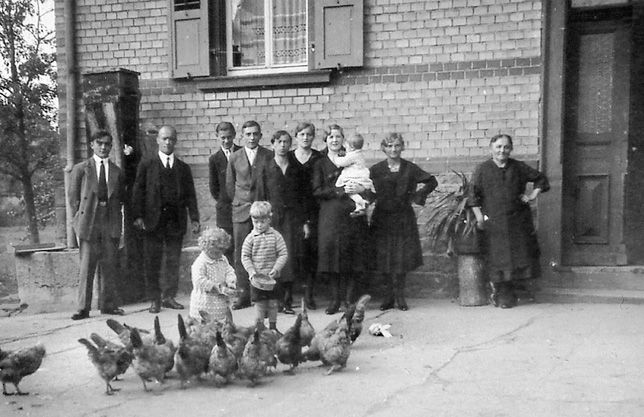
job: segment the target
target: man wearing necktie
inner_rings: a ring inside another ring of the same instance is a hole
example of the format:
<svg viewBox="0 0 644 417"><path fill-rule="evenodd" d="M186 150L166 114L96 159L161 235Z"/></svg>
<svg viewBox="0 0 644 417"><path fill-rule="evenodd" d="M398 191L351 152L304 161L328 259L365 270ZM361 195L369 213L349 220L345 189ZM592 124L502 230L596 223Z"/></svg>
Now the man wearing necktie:
<svg viewBox="0 0 644 417"><path fill-rule="evenodd" d="M72 224L79 242L80 269L79 278L78 311L72 316L73 321L88 318L91 306L94 277L98 275L99 294L98 307L102 314L124 315L124 311L119 306L116 284L117 272L117 254L118 244L122 231L122 215L121 206L124 200L124 180L121 169L108 159L112 144L112 137L107 131L99 130L93 134L90 140L93 156L87 160L75 165L72 170L68 198L72 216Z"/></svg>
<svg viewBox="0 0 644 417"><path fill-rule="evenodd" d="M132 214L135 221L133 225L144 233L144 264L146 291L147 297L151 300L150 313L159 313L161 306L173 309L184 309L175 299L178 289L180 259L183 237L187 230L187 217L190 216L192 233L198 233L200 226L195 187L190 167L175 156L174 151L177 140L176 130L170 126L162 126L157 135L158 154L144 160L139 164L133 188L132 205ZM162 261L166 262L163 276L161 276Z"/></svg>
<svg viewBox="0 0 644 417"><path fill-rule="evenodd" d="M255 121L246 121L242 127L242 135L245 141L245 146L232 154L229 161L226 174L226 190L232 201L232 211L234 254L234 266L237 277L237 288L240 293L238 300L233 304L233 309L245 308L250 306L250 284L248 274L241 262L241 253L244 240L253 228L250 216L250 206L254 201L265 200L265 192L261 177L263 168L273 159L273 152L258 145L262 135L260 125Z"/></svg>
<svg viewBox="0 0 644 417"><path fill-rule="evenodd" d="M236 132L234 126L229 122L220 122L216 128L216 134L220 142L220 149L209 157L209 186L211 195L216 201L216 225L226 231L229 235L233 236L232 207L231 200L226 191L226 171L231 154L241 148L234 143ZM224 253L232 265L234 262L233 253L234 241L232 246Z"/></svg>

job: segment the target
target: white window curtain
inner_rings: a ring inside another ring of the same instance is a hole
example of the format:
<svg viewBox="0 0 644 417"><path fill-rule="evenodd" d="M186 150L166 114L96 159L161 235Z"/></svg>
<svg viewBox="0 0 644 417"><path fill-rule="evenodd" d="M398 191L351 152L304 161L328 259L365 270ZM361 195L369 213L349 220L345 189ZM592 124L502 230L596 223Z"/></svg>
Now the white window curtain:
<svg viewBox="0 0 644 417"><path fill-rule="evenodd" d="M306 63L307 41L307 25L306 0L271 0L273 11L273 64L277 65L288 64L299 64Z"/></svg>

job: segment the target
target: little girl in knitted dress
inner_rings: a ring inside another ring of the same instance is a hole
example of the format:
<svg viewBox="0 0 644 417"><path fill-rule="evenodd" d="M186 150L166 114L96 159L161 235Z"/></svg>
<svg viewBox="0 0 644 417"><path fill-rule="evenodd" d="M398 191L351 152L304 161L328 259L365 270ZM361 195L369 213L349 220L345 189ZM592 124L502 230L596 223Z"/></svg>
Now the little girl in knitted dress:
<svg viewBox="0 0 644 417"><path fill-rule="evenodd" d="M190 300L190 317L198 321L202 319L199 311L207 312L212 320L223 320L226 316L230 302L229 297L236 294L236 276L233 268L223 253L230 247L231 239L227 232L220 228L205 229L198 240L201 252L192 265L191 274L193 287Z"/></svg>

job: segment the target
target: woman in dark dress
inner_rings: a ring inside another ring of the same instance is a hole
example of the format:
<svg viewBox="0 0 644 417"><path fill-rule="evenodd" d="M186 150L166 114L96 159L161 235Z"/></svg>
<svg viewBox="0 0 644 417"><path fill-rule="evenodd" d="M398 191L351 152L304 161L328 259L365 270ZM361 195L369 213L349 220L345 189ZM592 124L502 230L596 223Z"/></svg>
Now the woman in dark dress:
<svg viewBox="0 0 644 417"><path fill-rule="evenodd" d="M509 157L513 148L512 139L509 135L501 134L493 137L490 142L492 158L480 164L473 173L470 203L477 219L477 226L486 232L488 247L488 270L492 289L491 302L496 306L507 308L515 306L517 302L516 290L528 290L529 298L533 297L532 290L535 279L540 275L539 260L539 248L529 203L537 198L539 194L549 189L548 180L543 174L524 163ZM525 187L529 183L533 184L532 191L528 192Z"/></svg>
<svg viewBox="0 0 644 417"><path fill-rule="evenodd" d="M313 193L319 202L318 251L318 274L325 274L329 281L332 295L331 301L325 312L330 315L339 311L341 300L341 288L344 293L344 301L347 306L353 302L356 276L366 271L367 256L371 256L368 247L369 237L366 216L351 217L350 213L356 207L347 194L365 192L364 187L354 184L350 184L344 187L336 187L335 183L342 170L333 162L343 148L344 136L342 128L337 125L331 125L325 139L327 149L323 152L324 156L316 161L313 170Z"/></svg>
<svg viewBox="0 0 644 417"><path fill-rule="evenodd" d="M436 188L437 184L436 178L413 163L401 158L401 153L404 149L404 142L401 134L393 132L386 136L381 143L381 148L386 156L385 160L374 165L370 170L376 193L375 205L371 223L371 229L375 247L375 270L384 276L386 295L379 309L384 310L393 308L395 304L402 311L409 309L404 294L406 273L422 265L422 252L416 218L412 203L423 205L428 194ZM419 183L423 186L418 189Z"/></svg>
<svg viewBox="0 0 644 417"><path fill-rule="evenodd" d="M286 243L288 254L288 260L280 275L279 286L281 293L281 301L279 310L287 314L295 314L292 305L293 280L298 276L300 269L302 243L305 234L307 215L303 201L302 189L306 188L304 183L305 179L300 165L295 163L289 153L292 143L292 139L289 133L283 130L278 130L271 138L274 154L274 158L267 163L262 172L262 180L265 185L266 198L272 204L272 226L281 233Z"/></svg>
<svg viewBox="0 0 644 417"><path fill-rule="evenodd" d="M299 169L302 180L299 190L304 218L304 231L303 238L299 245L298 255L300 259L294 260L293 264L303 283L306 307L313 310L317 308L314 298L314 284L317 265L317 250L318 204L312 190L312 176L314 163L323 156L320 152L312 148L312 144L315 137L315 126L308 122L299 122L295 130L296 149L289 152L289 162Z"/></svg>

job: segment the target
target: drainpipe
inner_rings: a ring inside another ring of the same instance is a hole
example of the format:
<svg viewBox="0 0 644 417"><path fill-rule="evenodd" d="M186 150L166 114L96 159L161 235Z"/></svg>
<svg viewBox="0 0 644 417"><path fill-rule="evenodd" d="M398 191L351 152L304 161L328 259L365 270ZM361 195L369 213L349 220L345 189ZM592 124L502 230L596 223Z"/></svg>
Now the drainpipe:
<svg viewBox="0 0 644 417"><path fill-rule="evenodd" d="M76 115L77 99L77 70L75 40L75 0L64 0L65 33L66 83L66 149L67 163L64 169L64 173L65 197L70 187L71 173L72 168L75 162L74 153L77 140L77 120ZM72 220L71 209L65 198L67 247L72 248L77 247L76 237L72 227Z"/></svg>

